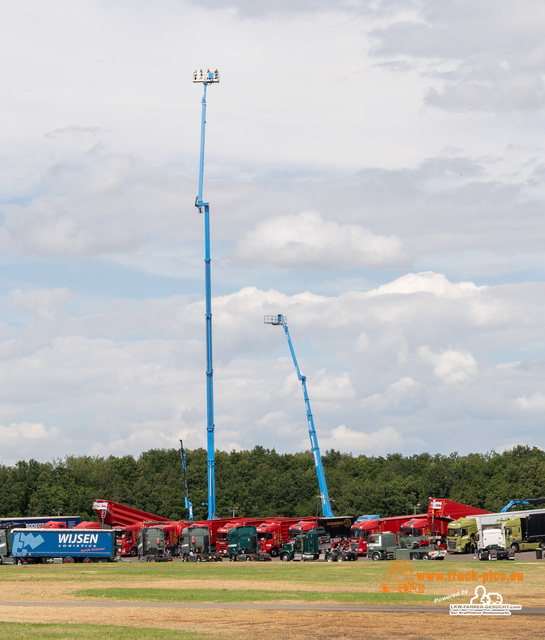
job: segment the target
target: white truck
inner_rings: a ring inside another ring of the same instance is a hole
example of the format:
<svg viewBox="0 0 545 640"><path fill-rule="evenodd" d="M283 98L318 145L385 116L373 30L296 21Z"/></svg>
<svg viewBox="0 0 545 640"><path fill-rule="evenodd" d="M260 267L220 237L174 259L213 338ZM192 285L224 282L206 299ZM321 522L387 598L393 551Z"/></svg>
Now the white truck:
<svg viewBox="0 0 545 640"><path fill-rule="evenodd" d="M514 550L505 546L505 530L504 532L505 523L500 521L492 523L481 523L479 530L479 537L477 545L477 551L479 560L514 560L515 554Z"/></svg>

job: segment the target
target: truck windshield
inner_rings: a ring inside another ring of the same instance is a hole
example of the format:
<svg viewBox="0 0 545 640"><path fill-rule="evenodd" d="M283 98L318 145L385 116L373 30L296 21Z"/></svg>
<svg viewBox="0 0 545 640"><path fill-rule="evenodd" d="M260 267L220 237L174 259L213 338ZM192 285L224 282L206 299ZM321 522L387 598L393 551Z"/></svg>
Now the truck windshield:
<svg viewBox="0 0 545 640"><path fill-rule="evenodd" d="M455 529L450 529L449 534L449 535L458 537L459 536L461 535L461 529L459 528L453 528Z"/></svg>
<svg viewBox="0 0 545 640"><path fill-rule="evenodd" d="M270 532L265 532L267 533L259 533L258 535L258 539L259 541L272 540L273 536L274 535Z"/></svg>

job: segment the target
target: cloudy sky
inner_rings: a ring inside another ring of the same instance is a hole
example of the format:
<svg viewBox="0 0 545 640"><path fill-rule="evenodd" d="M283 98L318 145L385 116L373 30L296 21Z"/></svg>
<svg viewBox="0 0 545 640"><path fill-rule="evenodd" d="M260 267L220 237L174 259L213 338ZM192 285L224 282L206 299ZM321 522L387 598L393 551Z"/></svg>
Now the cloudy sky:
<svg viewBox="0 0 545 640"><path fill-rule="evenodd" d="M366 455L503 451L518 443L545 448L545 252L545 144L542 133L545 104L545 5L539 0L340 0L159 0L2 1L0 75L2 79L0 173L0 463L11 464L22 459L50 460L68 455L136 455L151 448L206 446L206 356L204 302L204 224L193 204L197 195L202 86L191 83L194 68L219 68L222 82L208 89L204 199L210 203L211 229L216 446L223 451L263 446L289 453L309 449L305 405L282 328L263 324L263 315L284 313L307 385L320 447Z"/></svg>

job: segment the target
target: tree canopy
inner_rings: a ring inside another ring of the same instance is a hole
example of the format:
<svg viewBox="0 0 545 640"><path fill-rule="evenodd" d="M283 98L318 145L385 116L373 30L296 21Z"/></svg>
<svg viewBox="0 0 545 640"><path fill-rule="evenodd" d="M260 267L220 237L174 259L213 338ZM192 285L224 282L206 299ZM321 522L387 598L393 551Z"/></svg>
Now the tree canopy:
<svg viewBox="0 0 545 640"><path fill-rule="evenodd" d="M405 457L400 454L389 454L384 457L355 456L330 449L322 457L329 494L335 501L332 506L335 515L378 514L388 516L412 513L415 505L421 504L421 512L426 509L429 497L445 498L497 512L510 500L545 496L545 452L537 447L518 446L504 453L433 455L426 453ZM12 466L0 465L0 478L3 489L0 495L0 517L56 515L61 510L66 515L80 516L85 520L97 520L92 508L94 499L108 499L158 515L178 520L189 517L184 505L184 488L180 453L175 449L152 449L135 458L129 455L121 457L71 456L50 462L20 461ZM236 508L236 516L306 516L315 514L317 509L318 483L311 451L283 455L258 446L248 451L216 452L216 504L218 517L229 517ZM205 519L207 515L207 455L204 449L186 450L189 498L193 504L195 519Z"/></svg>

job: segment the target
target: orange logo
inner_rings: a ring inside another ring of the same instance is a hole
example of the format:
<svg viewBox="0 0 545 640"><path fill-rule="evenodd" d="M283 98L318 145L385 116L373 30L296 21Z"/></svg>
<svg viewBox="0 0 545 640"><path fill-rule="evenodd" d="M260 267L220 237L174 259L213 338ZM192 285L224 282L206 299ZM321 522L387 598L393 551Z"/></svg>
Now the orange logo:
<svg viewBox="0 0 545 640"><path fill-rule="evenodd" d="M402 560L389 562L388 569L380 584L380 588L382 592L386 593L391 591L395 591L401 593L408 593L412 591L416 593L423 593L425 589L425 584L414 582L412 563Z"/></svg>

